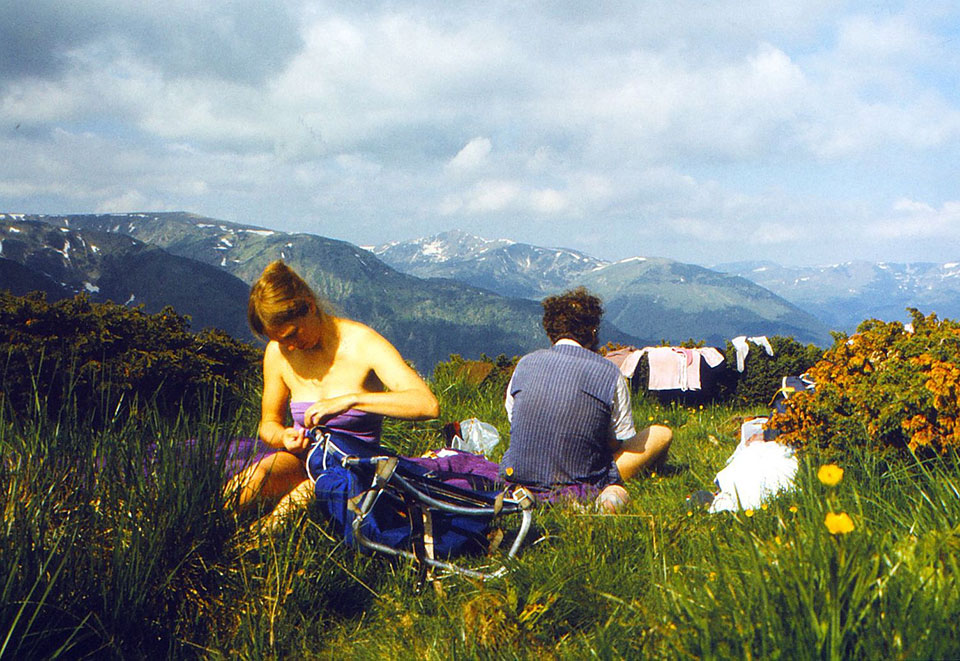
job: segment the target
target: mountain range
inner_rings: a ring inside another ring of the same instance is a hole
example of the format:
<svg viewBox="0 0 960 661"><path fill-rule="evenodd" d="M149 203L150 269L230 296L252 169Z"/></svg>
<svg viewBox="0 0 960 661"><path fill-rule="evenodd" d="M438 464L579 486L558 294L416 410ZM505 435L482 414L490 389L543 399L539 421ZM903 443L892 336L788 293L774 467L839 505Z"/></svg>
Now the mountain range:
<svg viewBox="0 0 960 661"><path fill-rule="evenodd" d="M448 277L502 294L537 299L580 284L602 296L609 322L648 342L700 339L709 344L723 346L727 340L740 334L794 336L798 341L828 344L830 330L818 318L745 278L663 258L635 257L609 263L569 249L547 248L502 240L485 240L460 231L450 231L426 238L371 247L371 251L396 269L422 277Z"/></svg>
<svg viewBox="0 0 960 661"><path fill-rule="evenodd" d="M334 311L370 324L396 345L403 355L424 371L455 352L474 357L480 353L515 355L545 344L539 325L540 309L534 301L506 298L450 280L425 280L395 271L367 251L347 243L309 234L290 234L257 227L224 222L184 213L136 214L37 216L7 214L0 216L0 259L15 262L32 272L43 289L58 284L65 296L84 290L95 300L144 304L146 311L155 311L170 301L179 313L191 315L194 328L217 326L243 339L253 339L245 323L246 302L250 285L271 260L282 258L333 304ZM149 296L140 286L149 286L141 272L150 263L167 265L152 272L154 292ZM631 341L635 339L613 328L604 329L611 339ZM122 281L128 274L132 285L125 288Z"/></svg>
<svg viewBox="0 0 960 661"><path fill-rule="evenodd" d="M941 318L960 318L960 262L939 264L931 263L875 263L856 261L840 264L816 267L788 267L769 262L746 262L719 264L711 268L748 279L794 303L818 317L834 329L852 332L862 320L870 318L905 321L910 318L905 309L912 306L925 314L935 313Z"/></svg>
<svg viewBox="0 0 960 661"><path fill-rule="evenodd" d="M93 299L143 305L150 312L168 304L192 318L194 327L217 326L244 340L251 337L245 321L245 303L250 284L272 259L283 258L343 314L372 325L424 371L453 352L472 358L482 353L516 355L547 344L540 325L540 298L581 284L603 297L607 312L601 340L640 345L694 339L721 346L735 335L786 335L825 346L830 342L829 328L846 329L868 317L903 316L906 305L938 305L941 316L952 316L960 305L958 265L850 265L818 269L791 269L771 264L725 264L708 268L655 257L636 257L611 263L573 250L483 239L457 230L422 239L365 248L313 234L295 234L175 212L90 215L40 215L0 214L0 285L20 293L38 288L54 299L85 290Z"/></svg>

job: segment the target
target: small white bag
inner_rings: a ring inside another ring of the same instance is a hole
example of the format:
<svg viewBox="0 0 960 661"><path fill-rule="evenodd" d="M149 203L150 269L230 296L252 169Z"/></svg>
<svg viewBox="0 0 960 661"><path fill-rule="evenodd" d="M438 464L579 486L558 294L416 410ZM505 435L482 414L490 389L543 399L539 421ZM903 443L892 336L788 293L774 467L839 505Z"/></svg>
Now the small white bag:
<svg viewBox="0 0 960 661"><path fill-rule="evenodd" d="M498 431L495 427L476 418L472 418L460 421L461 436L455 436L450 446L456 449L486 456L496 447L500 439Z"/></svg>

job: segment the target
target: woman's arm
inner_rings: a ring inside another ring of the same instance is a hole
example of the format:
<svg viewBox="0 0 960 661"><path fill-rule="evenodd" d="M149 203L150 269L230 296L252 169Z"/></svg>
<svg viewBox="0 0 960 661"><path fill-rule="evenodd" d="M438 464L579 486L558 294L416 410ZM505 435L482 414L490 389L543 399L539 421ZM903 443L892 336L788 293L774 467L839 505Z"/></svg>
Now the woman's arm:
<svg viewBox="0 0 960 661"><path fill-rule="evenodd" d="M285 426L286 410L289 402L290 392L283 380L281 371L282 359L278 344L270 341L265 351L263 362L263 390L261 404L261 419L259 427L259 438L272 447L296 453L306 448L309 442L303 429L289 428Z"/></svg>
<svg viewBox="0 0 960 661"><path fill-rule="evenodd" d="M323 418L351 408L392 417L411 420L422 420L436 418L439 414L439 404L427 385L413 369L409 367L395 347L387 340L371 329L365 327L357 339L355 355L362 356L382 384L387 388L387 392L357 392L318 401L305 412L305 425L310 426L319 424Z"/></svg>

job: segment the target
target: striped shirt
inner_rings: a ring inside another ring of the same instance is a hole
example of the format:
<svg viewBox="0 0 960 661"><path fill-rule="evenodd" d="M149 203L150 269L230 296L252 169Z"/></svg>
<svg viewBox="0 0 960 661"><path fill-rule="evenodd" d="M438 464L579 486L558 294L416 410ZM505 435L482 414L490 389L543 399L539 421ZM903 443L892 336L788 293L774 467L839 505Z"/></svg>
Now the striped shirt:
<svg viewBox="0 0 960 661"><path fill-rule="evenodd" d="M562 340L551 348L534 352L523 357L517 365L507 393L507 406L511 419L511 443L501 462L501 475L509 481L547 488L584 483L600 487L620 481L610 441L614 438L625 440L635 435L629 401L629 392L618 369L613 363L573 342Z"/></svg>

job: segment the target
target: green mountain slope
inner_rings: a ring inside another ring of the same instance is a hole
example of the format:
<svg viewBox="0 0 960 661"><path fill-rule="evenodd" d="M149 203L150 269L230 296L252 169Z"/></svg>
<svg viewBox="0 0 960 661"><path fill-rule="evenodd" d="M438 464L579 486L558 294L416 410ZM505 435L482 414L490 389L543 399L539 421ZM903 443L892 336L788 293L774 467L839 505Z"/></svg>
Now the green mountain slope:
<svg viewBox="0 0 960 661"><path fill-rule="evenodd" d="M250 284L270 261L282 257L333 304L335 311L373 326L393 343L423 371L454 353L475 357L481 353L517 355L547 344L540 325L541 309L536 301L507 298L451 280L415 278L392 269L369 252L345 242L309 234L289 234L256 227L227 223L184 213L47 216L37 218L53 224L128 236L160 247L173 254L219 268ZM604 339L629 342L637 340L613 328L605 329ZM234 305L245 311L246 292Z"/></svg>
<svg viewBox="0 0 960 661"><path fill-rule="evenodd" d="M701 267L660 258L633 258L605 266L580 275L575 280L575 284L583 284L603 297L611 322L639 337L654 341L665 340L676 342L691 338L704 340L710 344L722 346L726 340L739 335L778 335L793 336L799 341L827 345L830 340L828 328L815 317L772 293L742 278L724 274Z"/></svg>
<svg viewBox="0 0 960 661"><path fill-rule="evenodd" d="M76 227L57 226L46 222L0 218L0 253L8 263L3 272L3 286L16 294L35 289L47 292L52 300L85 291L93 300L144 306L147 312L156 312L170 304L181 314L190 315L194 330L215 326L239 338L251 339L243 309L235 303L245 298L249 288L241 280L221 270L193 260L175 255L127 236Z"/></svg>

